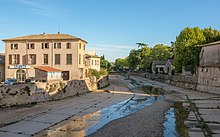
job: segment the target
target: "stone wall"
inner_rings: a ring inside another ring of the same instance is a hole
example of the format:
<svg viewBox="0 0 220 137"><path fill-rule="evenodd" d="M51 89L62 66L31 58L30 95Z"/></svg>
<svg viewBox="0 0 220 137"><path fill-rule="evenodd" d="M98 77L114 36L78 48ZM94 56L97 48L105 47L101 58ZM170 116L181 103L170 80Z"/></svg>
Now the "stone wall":
<svg viewBox="0 0 220 137"><path fill-rule="evenodd" d="M109 75L105 76L98 80L97 84L97 88L100 89L107 87L109 84L110 86L109 80L109 76L107 76Z"/></svg>
<svg viewBox="0 0 220 137"><path fill-rule="evenodd" d="M99 88L105 87L109 84L108 80L108 76L106 76L96 81L95 77L90 78L83 80L72 80L67 82L63 81L45 82L40 82L25 84L21 84L8 86L2 85L0 88L0 107L10 107L8 106L27 104L38 102L54 100L57 100L76 95L78 95L91 91L97 90L97 82L99 86Z"/></svg>
<svg viewBox="0 0 220 137"><path fill-rule="evenodd" d="M220 68L218 67L199 67L198 70L198 82L197 89L201 91L205 91L209 92L216 93L220 94Z"/></svg>
<svg viewBox="0 0 220 137"><path fill-rule="evenodd" d="M154 80L165 83L176 86L185 88L190 89L196 90L197 84L197 78L198 80L197 76L191 76L175 75L171 76L162 74L155 74L149 73L145 73L141 72L143 73L132 73L130 74L136 75L147 78L153 80Z"/></svg>

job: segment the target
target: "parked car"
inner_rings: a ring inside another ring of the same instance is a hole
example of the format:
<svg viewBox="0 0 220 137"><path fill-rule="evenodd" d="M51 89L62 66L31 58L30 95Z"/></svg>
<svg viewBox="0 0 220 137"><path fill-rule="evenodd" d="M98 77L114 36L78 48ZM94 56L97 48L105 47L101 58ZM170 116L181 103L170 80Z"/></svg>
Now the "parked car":
<svg viewBox="0 0 220 137"><path fill-rule="evenodd" d="M7 78L9 79L5 80L4 85L17 85L18 83L16 79L12 78Z"/></svg>
<svg viewBox="0 0 220 137"><path fill-rule="evenodd" d="M35 81L33 77L30 77L26 79L25 82L26 83L34 83Z"/></svg>

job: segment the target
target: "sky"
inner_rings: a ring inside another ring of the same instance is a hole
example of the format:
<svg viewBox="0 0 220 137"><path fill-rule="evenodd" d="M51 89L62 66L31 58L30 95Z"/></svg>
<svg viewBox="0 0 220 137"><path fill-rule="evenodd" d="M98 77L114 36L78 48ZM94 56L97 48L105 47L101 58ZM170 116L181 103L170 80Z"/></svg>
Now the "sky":
<svg viewBox="0 0 220 137"><path fill-rule="evenodd" d="M195 27L197 26L201 28L210 27L220 30L220 0L140 0L0 0L0 39L10 38L32 34L41 34L43 33L52 34L60 32L64 34L69 34L83 39L88 42L86 49L89 50L95 50L99 56L104 54L109 61L113 61L117 58L122 58L126 57L131 49L137 48L136 43L141 42L145 43L152 47L157 44L165 44L170 45L170 41L175 41L176 36L186 27ZM1 40L0 45L0 52L4 52L4 44Z"/></svg>

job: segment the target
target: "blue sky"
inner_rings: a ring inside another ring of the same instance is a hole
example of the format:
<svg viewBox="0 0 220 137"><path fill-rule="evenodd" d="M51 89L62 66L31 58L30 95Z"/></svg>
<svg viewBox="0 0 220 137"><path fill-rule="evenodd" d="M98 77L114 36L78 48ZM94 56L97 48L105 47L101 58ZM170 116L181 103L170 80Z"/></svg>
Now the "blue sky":
<svg viewBox="0 0 220 137"><path fill-rule="evenodd" d="M88 41L87 49L94 49L98 55L104 54L108 60L113 61L117 58L127 56L131 49L137 48L136 42L143 42L153 46L160 43L166 44L170 44L171 41L175 41L175 37L179 34L182 29L186 27L193 27L197 26L201 28L210 27L220 30L220 1L218 0L167 0L0 0L0 39L9 38L31 34L50 33L57 33L60 26L61 33L70 34ZM4 43L0 41L0 52L4 52Z"/></svg>

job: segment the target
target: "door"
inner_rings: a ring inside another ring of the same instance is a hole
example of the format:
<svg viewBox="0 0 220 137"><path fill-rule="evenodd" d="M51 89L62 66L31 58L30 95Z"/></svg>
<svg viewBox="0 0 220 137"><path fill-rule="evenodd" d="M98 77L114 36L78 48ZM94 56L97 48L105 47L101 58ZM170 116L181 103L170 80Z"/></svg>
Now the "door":
<svg viewBox="0 0 220 137"><path fill-rule="evenodd" d="M25 81L26 77L26 72L23 70L17 70L16 75L16 79L19 81Z"/></svg>
<svg viewBox="0 0 220 137"><path fill-rule="evenodd" d="M69 80L69 71L64 71L63 70L62 75L63 80Z"/></svg>

